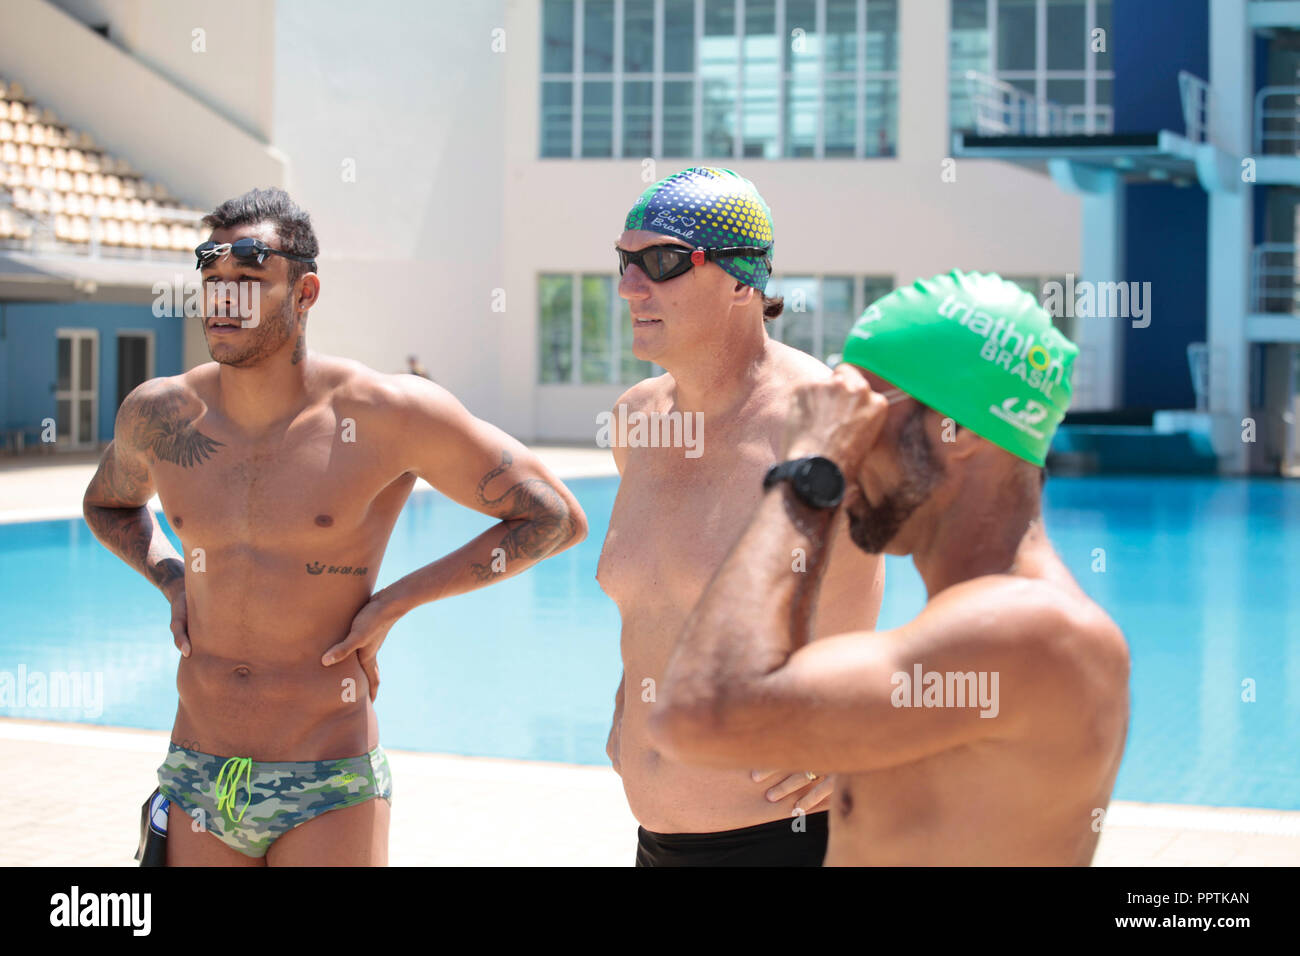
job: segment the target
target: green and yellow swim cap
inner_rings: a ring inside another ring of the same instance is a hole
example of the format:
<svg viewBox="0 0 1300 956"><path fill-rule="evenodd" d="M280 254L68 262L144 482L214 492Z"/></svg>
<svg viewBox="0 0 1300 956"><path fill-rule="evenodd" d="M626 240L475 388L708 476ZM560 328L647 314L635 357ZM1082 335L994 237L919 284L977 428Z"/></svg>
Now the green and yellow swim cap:
<svg viewBox="0 0 1300 956"><path fill-rule="evenodd" d="M1071 401L1071 372L1079 349L1053 326L1050 315L1023 289L997 275L956 271L892 291L868 307L851 330L842 352L842 360L877 374L922 403L1006 451L1042 467L1053 436Z"/></svg>
<svg viewBox="0 0 1300 956"><path fill-rule="evenodd" d="M771 211L752 182L731 170L718 167L691 167L668 177L646 189L629 212L623 229L652 231L682 239L698 248L754 247L767 249L766 257L729 257L716 260L716 264L739 281L763 291L769 278L774 244Z"/></svg>

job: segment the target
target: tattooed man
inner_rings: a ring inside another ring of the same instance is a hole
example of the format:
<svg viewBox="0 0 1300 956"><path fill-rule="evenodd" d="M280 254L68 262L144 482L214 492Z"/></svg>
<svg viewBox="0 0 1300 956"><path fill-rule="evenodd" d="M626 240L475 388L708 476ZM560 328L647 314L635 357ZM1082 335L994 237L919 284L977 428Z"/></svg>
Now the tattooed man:
<svg viewBox="0 0 1300 956"><path fill-rule="evenodd" d="M357 363L309 352L304 345L308 311L319 300L318 245L309 218L283 191L258 189L223 204L204 219L212 237L196 250L205 288L204 331L213 361L174 377L150 380L131 393L119 409L112 441L84 498L85 519L101 541L152 581L171 602L173 639L182 652L178 673L179 704L167 758L159 771L161 797L170 801L166 858L169 865L386 864L390 781L372 704L378 687L377 653L391 626L411 608L510 576L584 539L586 518L570 492L519 442L472 415L445 389L416 376L379 374ZM450 498L501 521L459 549L372 594L386 542L418 475ZM155 491L184 549L177 555L147 505Z"/></svg>

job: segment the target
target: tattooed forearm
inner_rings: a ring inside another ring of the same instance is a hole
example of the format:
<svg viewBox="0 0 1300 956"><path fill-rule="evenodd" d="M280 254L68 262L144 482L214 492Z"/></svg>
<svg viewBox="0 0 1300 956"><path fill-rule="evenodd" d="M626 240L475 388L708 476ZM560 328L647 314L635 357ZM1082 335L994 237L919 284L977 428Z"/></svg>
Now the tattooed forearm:
<svg viewBox="0 0 1300 956"><path fill-rule="evenodd" d="M182 396L173 391L141 398L131 439L137 449L151 451L157 459L187 468L203 462L224 444L201 433L195 428L189 415L185 414Z"/></svg>
<svg viewBox="0 0 1300 956"><path fill-rule="evenodd" d="M476 495L481 506L495 510L504 510L511 516L505 519L511 526L499 543L498 548L505 561L505 567L498 566L495 560L488 564L475 563L470 568L478 580L488 580L518 559L531 563L543 558L571 540L576 532L576 523L564 498L547 482L536 477L515 483L495 498L487 498L486 487L491 481L508 470L512 463L512 455L503 450L501 465L486 474L477 486Z"/></svg>
<svg viewBox="0 0 1300 956"><path fill-rule="evenodd" d="M153 515L145 505L135 508L107 507L88 505L83 510L88 525L99 540L127 563L143 574L166 594L176 582L184 582L184 564L163 535ZM155 541L160 541L161 555L151 562L150 555L155 547Z"/></svg>

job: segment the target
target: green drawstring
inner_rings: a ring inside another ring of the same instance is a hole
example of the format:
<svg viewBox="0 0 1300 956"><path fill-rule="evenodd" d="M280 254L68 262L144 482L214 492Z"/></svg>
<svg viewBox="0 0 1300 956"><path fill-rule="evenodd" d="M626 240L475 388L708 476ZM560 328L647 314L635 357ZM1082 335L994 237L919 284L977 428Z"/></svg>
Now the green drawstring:
<svg viewBox="0 0 1300 956"><path fill-rule="evenodd" d="M216 785L217 797L217 810L224 811L231 822L240 822L252 800L251 781L251 758L243 757L232 757L227 760L219 772ZM237 817L232 816L241 775L244 777L248 799Z"/></svg>

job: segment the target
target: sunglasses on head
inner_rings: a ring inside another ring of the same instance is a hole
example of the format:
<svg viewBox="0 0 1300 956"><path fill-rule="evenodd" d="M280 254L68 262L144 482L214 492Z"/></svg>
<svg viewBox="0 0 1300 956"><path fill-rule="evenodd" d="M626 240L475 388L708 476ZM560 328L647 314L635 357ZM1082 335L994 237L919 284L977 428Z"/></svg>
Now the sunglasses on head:
<svg viewBox="0 0 1300 956"><path fill-rule="evenodd" d="M311 272L316 272L316 262L314 258L296 255L269 247L260 239L248 237L237 240L232 243L217 243L210 240L201 244L194 250L196 257L196 268L201 269L209 265L222 256L228 253L242 263L255 263L260 266L268 255L276 255L296 261L309 263Z"/></svg>
<svg viewBox="0 0 1300 956"><path fill-rule="evenodd" d="M615 246L619 259L619 270L621 276L629 264L636 264L652 281L659 282L676 277L690 270L693 266L702 265L707 261L732 257L748 257L761 258L767 261L769 249L754 247L730 247L713 249L691 248L673 244L654 245L634 252Z"/></svg>

